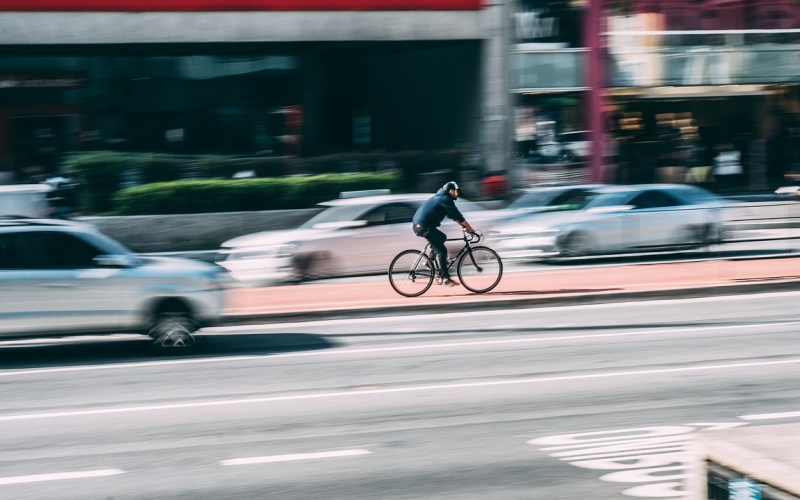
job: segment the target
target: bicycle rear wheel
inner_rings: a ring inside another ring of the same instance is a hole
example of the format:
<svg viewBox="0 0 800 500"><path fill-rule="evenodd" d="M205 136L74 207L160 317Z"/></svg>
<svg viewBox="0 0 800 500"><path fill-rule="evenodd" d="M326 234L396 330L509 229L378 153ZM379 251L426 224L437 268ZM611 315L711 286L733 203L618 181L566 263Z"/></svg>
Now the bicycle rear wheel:
<svg viewBox="0 0 800 500"><path fill-rule="evenodd" d="M462 285L467 289L475 293L485 293L496 287L499 283L502 276L503 266L501 259L495 251L487 247L481 246L472 247L471 253L464 254L458 262L457 269L458 276Z"/></svg>
<svg viewBox="0 0 800 500"><path fill-rule="evenodd" d="M432 285L435 273L433 265L428 256L421 252L416 250L406 250L397 255L393 260L389 269L389 280L392 287L397 293L407 297L415 297L420 295L427 291Z"/></svg>

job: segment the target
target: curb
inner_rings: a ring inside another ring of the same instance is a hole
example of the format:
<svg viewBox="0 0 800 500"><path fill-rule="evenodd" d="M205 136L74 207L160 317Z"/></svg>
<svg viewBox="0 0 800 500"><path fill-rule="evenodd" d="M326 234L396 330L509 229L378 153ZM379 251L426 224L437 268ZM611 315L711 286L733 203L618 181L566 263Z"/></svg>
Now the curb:
<svg viewBox="0 0 800 500"><path fill-rule="evenodd" d="M515 308L534 308L641 301L648 301L668 299L680 299L800 290L800 279L787 279L670 289L600 292L589 294L570 293L554 296L515 298L497 298L474 295L466 296L464 300L420 303L410 303L406 305L359 307L247 314L233 314L223 315L220 326L252 325L266 322L281 323L322 320L385 317L389 316L467 311L485 311Z"/></svg>

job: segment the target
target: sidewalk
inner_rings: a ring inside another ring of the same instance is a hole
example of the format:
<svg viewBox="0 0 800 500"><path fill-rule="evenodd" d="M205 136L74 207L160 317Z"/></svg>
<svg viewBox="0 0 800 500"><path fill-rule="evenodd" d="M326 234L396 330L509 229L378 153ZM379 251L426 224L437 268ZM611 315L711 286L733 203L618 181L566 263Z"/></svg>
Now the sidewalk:
<svg viewBox="0 0 800 500"><path fill-rule="evenodd" d="M800 290L800 257L766 259L640 264L590 268L559 267L542 271L521 271L505 274L496 289L484 295L474 294L460 287L446 288L435 285L421 297L405 298L395 293L385 277L363 282L311 282L298 285L257 288L236 288L230 291L225 317L226 324L238 324L267 321L277 322L311 319L445 311L534 307L669 298L681 298L787 290Z"/></svg>

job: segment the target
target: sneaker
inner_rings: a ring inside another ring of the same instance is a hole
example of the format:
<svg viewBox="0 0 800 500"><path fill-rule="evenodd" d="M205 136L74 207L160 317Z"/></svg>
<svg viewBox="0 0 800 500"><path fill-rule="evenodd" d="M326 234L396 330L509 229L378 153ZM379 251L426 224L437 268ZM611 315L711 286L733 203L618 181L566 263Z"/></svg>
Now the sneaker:
<svg viewBox="0 0 800 500"><path fill-rule="evenodd" d="M440 277L436 277L435 280L435 284L437 285L441 285L443 283L443 279Z"/></svg>
<svg viewBox="0 0 800 500"><path fill-rule="evenodd" d="M459 283L454 280L450 278L448 278L442 282L442 285L448 287L452 287L459 286Z"/></svg>

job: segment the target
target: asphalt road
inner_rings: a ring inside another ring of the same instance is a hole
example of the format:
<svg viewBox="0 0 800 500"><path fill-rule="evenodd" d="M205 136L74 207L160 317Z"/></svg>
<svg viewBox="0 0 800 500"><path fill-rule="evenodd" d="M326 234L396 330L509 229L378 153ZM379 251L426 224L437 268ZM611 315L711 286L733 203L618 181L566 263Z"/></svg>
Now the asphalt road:
<svg viewBox="0 0 800 500"><path fill-rule="evenodd" d="M146 353L145 342L131 337L81 339L52 342L21 341L0 343L0 378L4 404L0 414L0 499L563 499L680 498L685 475L683 444L697 429L789 422L779 414L798 410L800 362L798 292L744 296L538 309L341 320L221 328L204 331L205 348L195 355L154 359Z"/></svg>

